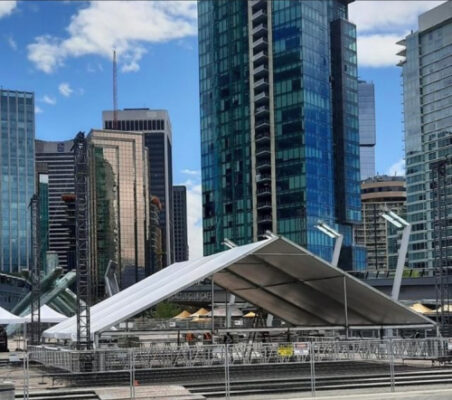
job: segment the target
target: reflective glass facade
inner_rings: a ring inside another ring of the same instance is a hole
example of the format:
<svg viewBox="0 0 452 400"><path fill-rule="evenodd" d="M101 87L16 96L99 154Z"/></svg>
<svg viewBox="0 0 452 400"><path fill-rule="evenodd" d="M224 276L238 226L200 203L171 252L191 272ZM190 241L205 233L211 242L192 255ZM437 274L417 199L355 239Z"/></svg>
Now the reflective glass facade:
<svg viewBox="0 0 452 400"><path fill-rule="evenodd" d="M98 131L92 130L89 135L90 151L90 176L91 226L95 228L92 235L91 246L93 281L93 288L98 288L98 297L103 297L104 273L110 259L118 263L121 274L121 286L126 287L145 276L146 256L146 244L149 236L147 200L147 180L145 176L147 164L142 133L110 131Z"/></svg>
<svg viewBox="0 0 452 400"><path fill-rule="evenodd" d="M358 107L356 63L356 28L347 21L347 2L337 1L213 1L205 0L198 3L198 13L200 65L201 140L203 192L204 253L208 255L224 249L222 242L226 237L238 244L244 244L260 239L267 229L282 234L328 260L332 257L333 242L314 227L320 219L342 231L346 237L341 265L348 269L364 267L365 251L353 245L353 227L361 218L359 162Z"/></svg>
<svg viewBox="0 0 452 400"><path fill-rule="evenodd" d="M432 170L433 163L449 156L446 168L445 204L447 217L445 223L448 240L444 240L444 249L448 256L448 265L452 265L452 182L452 101L452 7L452 3L447 2L419 16L419 30L411 34L399 43L405 47L400 53L405 58L401 61L404 96L404 113L407 197L407 219L413 225L408 254L410 267L435 267L435 222L436 202Z"/></svg>
<svg viewBox="0 0 452 400"><path fill-rule="evenodd" d="M361 181L375 176L375 156L376 134L375 111L375 101L374 84L360 80L358 85L359 111L359 127L360 149L360 163Z"/></svg>
<svg viewBox="0 0 452 400"><path fill-rule="evenodd" d="M31 250L30 243L31 225L29 203L35 189L34 142L35 129L34 108L34 93L13 91L0 89L0 136L1 140L0 153L1 174L0 187L1 198L0 203L0 224L1 228L0 243L0 267L2 271L16 273L23 269L28 269L30 265Z"/></svg>
<svg viewBox="0 0 452 400"><path fill-rule="evenodd" d="M185 186L173 186L173 215L174 225L175 257L175 262L188 261L189 255L187 227L187 191Z"/></svg>

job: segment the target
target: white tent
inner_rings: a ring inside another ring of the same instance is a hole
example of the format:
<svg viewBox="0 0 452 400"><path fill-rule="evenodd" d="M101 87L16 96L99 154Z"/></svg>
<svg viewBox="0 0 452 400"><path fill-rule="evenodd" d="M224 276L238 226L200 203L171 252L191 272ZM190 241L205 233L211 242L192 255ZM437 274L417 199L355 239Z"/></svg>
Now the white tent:
<svg viewBox="0 0 452 400"><path fill-rule="evenodd" d="M282 237L275 237L239 247L205 257L173 264L91 307L91 335L110 329L114 326L208 277L213 276L215 284L228 290L233 294L296 326L323 328L328 327L356 327L356 329L390 327L434 326L433 321L413 311L340 269L317 257L305 249ZM45 337L77 340L77 322L74 316L43 332Z"/></svg>
<svg viewBox="0 0 452 400"><path fill-rule="evenodd" d="M21 324L25 322L25 318L19 317L11 313L4 309L5 308L0 307L0 325L15 324Z"/></svg>
<svg viewBox="0 0 452 400"><path fill-rule="evenodd" d="M43 305L40 309L40 322L43 323L59 323L67 319L67 318L69 318L64 315L57 312L50 307L46 305ZM22 318L26 319L27 324L31 322L31 313Z"/></svg>
<svg viewBox="0 0 452 400"><path fill-rule="evenodd" d="M243 315L242 311L236 307L229 305L228 308L228 312L231 317L242 317ZM222 306L214 309L214 318L217 317L226 317L226 306ZM209 313L205 316L211 317L211 311L209 311Z"/></svg>

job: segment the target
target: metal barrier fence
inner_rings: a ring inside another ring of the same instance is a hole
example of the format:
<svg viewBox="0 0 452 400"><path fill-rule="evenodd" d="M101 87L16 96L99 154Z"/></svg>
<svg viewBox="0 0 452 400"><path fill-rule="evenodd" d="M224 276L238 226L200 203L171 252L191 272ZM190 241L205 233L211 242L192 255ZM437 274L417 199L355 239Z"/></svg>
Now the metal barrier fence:
<svg viewBox="0 0 452 400"><path fill-rule="evenodd" d="M407 385L425 375L424 381L428 381L432 368L437 368L431 361L445 361L449 355L449 343L447 339L437 338L413 339L326 341L285 343L240 343L192 346L186 345L179 346L159 344L145 349L100 349L88 352L58 349L47 346L30 346L27 353L20 354L24 363L16 366L14 382L18 393L26 400L33 391L49 389L72 390L78 388L121 387L131 399L135 399L135 392L150 384L179 384L196 393L215 393L227 399L243 391L260 394L268 391L276 400L276 392L301 391L310 392L314 396L318 390L359 387L367 389L377 387L379 391L394 391L398 385ZM452 380L452 370L441 368L442 374ZM440 372L435 369L435 380ZM0 383L2 375L0 366Z"/></svg>

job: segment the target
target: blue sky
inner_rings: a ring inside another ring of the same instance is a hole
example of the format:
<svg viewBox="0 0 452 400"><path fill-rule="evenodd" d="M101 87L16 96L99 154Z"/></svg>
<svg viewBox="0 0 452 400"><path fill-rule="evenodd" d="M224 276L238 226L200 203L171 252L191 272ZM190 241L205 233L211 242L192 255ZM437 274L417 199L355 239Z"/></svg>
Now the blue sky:
<svg viewBox="0 0 452 400"><path fill-rule="evenodd" d="M61 140L73 137L77 131L101 127L101 111L112 107L112 68L111 57L113 46L117 49L119 57L118 91L120 108L143 107L168 109L173 124L173 143L174 183L187 183L189 190L189 215L191 256L200 255L200 186L199 182L200 156L198 86L198 64L196 26L196 3L188 1L95 2L81 1L1 1L0 6L0 84L3 88L34 91L36 98L36 138L51 140ZM417 27L417 16L443 1L358 1L350 6L351 19L358 27L359 78L375 82L377 127L376 169L380 174L401 171L403 158L400 70L396 67L398 47L395 42Z"/></svg>

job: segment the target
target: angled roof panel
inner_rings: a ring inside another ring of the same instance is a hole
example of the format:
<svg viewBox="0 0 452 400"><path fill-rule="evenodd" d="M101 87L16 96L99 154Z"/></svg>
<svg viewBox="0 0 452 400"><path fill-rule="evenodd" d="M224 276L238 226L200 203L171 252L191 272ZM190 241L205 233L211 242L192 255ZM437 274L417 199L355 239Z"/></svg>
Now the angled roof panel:
<svg viewBox="0 0 452 400"><path fill-rule="evenodd" d="M208 277L213 275L215 283L236 295L295 325L302 326L346 326L346 314L349 326L416 325L434 324L431 320L418 314L364 283L310 253L306 250L282 237L273 238L228 250L220 253L194 260L174 264L101 302L91 308L91 333L104 331ZM76 340L76 319L73 317L46 331L43 336L70 339Z"/></svg>

